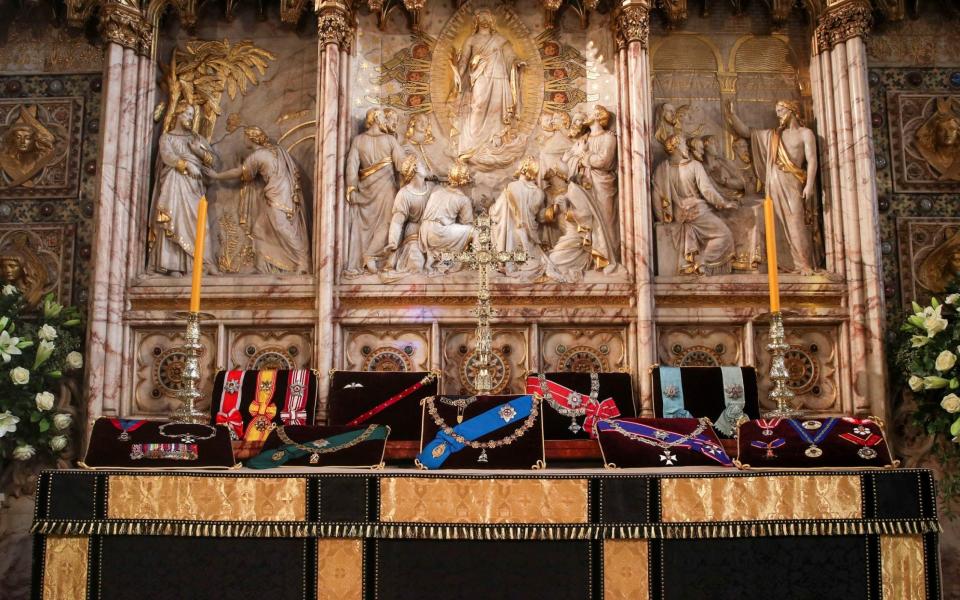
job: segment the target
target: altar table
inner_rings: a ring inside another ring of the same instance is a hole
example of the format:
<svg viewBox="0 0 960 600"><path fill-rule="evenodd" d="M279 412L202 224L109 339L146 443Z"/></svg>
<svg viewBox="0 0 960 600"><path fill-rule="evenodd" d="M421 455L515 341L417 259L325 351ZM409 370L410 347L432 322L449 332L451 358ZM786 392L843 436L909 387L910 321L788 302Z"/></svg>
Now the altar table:
<svg viewBox="0 0 960 600"><path fill-rule="evenodd" d="M702 468L663 470L553 470L518 472L380 470L192 471L44 471L38 484L34 555L34 597L45 599L375 599L744 599L934 599L940 597L937 517L933 476L927 469L747 472Z"/></svg>

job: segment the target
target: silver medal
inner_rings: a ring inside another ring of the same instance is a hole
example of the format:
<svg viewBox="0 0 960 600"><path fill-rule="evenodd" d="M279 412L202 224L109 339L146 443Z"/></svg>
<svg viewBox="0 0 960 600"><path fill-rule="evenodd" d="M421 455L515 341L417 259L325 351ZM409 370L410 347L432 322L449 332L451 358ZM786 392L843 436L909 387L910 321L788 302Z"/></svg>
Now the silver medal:
<svg viewBox="0 0 960 600"><path fill-rule="evenodd" d="M811 445L804 452L806 456L812 458L816 458L820 457L823 453L823 451L815 445Z"/></svg>
<svg viewBox="0 0 960 600"><path fill-rule="evenodd" d="M870 460L877 457L877 452L871 448L864 446L859 449L857 453L859 456L865 460Z"/></svg>

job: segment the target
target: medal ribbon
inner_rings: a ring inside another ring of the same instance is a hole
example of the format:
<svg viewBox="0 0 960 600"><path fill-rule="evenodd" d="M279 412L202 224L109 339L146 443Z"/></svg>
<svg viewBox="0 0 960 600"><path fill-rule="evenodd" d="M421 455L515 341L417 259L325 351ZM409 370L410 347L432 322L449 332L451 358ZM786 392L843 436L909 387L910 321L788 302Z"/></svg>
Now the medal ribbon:
<svg viewBox="0 0 960 600"><path fill-rule="evenodd" d="M655 442L670 444L686 438L685 442L673 445L669 448L686 448L702 454L725 466L732 466L732 461L724 450L703 433L693 436L664 430L640 423L629 421L618 420L617 425L628 432ZM602 432L607 431L616 431L611 423L601 421L598 425L598 430Z"/></svg>
<svg viewBox="0 0 960 600"><path fill-rule="evenodd" d="M680 367L659 367L661 396L664 418L693 418L693 416L685 407Z"/></svg>
<svg viewBox="0 0 960 600"><path fill-rule="evenodd" d="M779 417L774 419L757 419L756 422L761 429L770 430L776 429L779 425L781 421Z"/></svg>
<svg viewBox="0 0 960 600"><path fill-rule="evenodd" d="M256 396L256 401L250 405L249 411L253 419L247 427L244 437L244 441L253 442L261 442L266 440L269 434L271 423L277 413L277 407L272 401L276 386L276 370L260 370L257 375Z"/></svg>
<svg viewBox="0 0 960 600"><path fill-rule="evenodd" d="M585 409L585 418L583 426L584 430L588 432L592 438L597 438L595 427L597 421L619 417L621 413L612 397L599 402L588 395L583 394L545 378L546 390L542 388L539 376L528 376L526 386L526 393L532 395L540 394L545 395L548 391L559 404L569 410ZM571 395L578 396L582 399L586 399L586 403L578 406L573 406L570 401Z"/></svg>
<svg viewBox="0 0 960 600"><path fill-rule="evenodd" d="M742 370L739 366L726 366L721 368L725 409L716 420L714 425L717 430L728 436L733 436L737 421L742 417L745 404L745 391Z"/></svg>
<svg viewBox="0 0 960 600"><path fill-rule="evenodd" d="M765 458L771 459L775 457L773 450L782 446L786 443L784 439L780 438L777 438L767 443L757 440L751 442L751 446L757 448L766 450Z"/></svg>
<svg viewBox="0 0 960 600"><path fill-rule="evenodd" d="M821 429L814 438L811 438L800 422L793 419L788 419L788 423L797 431L803 440L812 446L817 446L835 426L839 420L835 417L823 420Z"/></svg>
<svg viewBox="0 0 960 600"><path fill-rule="evenodd" d="M375 406L347 423L346 426L356 426L364 423L377 414L383 411L412 394L434 380L437 376L436 372L431 372L420 381L389 398L385 401Z"/></svg>
<svg viewBox="0 0 960 600"><path fill-rule="evenodd" d="M490 409L452 428L453 432L468 441L474 441L497 430L527 418L530 414L535 403L533 396L525 395ZM434 439L425 446L416 458L426 469L438 469L448 458L466 446L441 429ZM515 414L509 419L505 421L500 414L506 405L511 406Z"/></svg>
<svg viewBox="0 0 960 600"><path fill-rule="evenodd" d="M239 409L245 370L230 370L225 374L223 387L218 411L215 418L215 424L225 424L230 431L231 439L240 439L243 434L243 421Z"/></svg>
<svg viewBox="0 0 960 600"><path fill-rule="evenodd" d="M866 438L862 438L850 433L843 433L839 437L849 442L865 447L871 447L876 445L883 441L883 437L876 434L871 434Z"/></svg>
<svg viewBox="0 0 960 600"><path fill-rule="evenodd" d="M308 370L304 369L294 369L289 372L284 408L281 413L281 418L284 425L306 425L307 414L305 409L307 396L306 391L306 385Z"/></svg>
<svg viewBox="0 0 960 600"><path fill-rule="evenodd" d="M145 420L125 419L111 418L110 421L114 427L124 433L129 433L135 431L149 421Z"/></svg>
<svg viewBox="0 0 960 600"><path fill-rule="evenodd" d="M300 448L295 445L285 445L267 450L246 462L245 466L256 469L267 469L282 466L288 462L312 454L308 451ZM332 453L337 451L337 446L344 446L365 434L366 429L359 429L316 440L299 445L304 446L315 445L317 449ZM382 440L387 438L390 429L386 426L377 425L364 441L371 440ZM282 451L283 456L275 460L273 455L279 455Z"/></svg>

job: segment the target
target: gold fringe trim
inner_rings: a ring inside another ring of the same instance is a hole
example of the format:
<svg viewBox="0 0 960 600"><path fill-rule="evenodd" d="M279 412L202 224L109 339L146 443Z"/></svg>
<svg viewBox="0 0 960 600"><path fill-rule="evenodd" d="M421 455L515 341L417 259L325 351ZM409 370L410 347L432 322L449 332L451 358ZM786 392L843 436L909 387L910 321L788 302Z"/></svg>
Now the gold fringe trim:
<svg viewBox="0 0 960 600"><path fill-rule="evenodd" d="M937 520L895 521L818 521L718 523L712 524L562 525L498 525L342 523L224 523L168 521L71 521L41 520L34 523L30 533L45 535L75 536L80 535L138 535L192 537L301 538L313 537L334 538L423 539L452 540L583 540L606 539L699 539L789 536L912 535L942 532Z"/></svg>

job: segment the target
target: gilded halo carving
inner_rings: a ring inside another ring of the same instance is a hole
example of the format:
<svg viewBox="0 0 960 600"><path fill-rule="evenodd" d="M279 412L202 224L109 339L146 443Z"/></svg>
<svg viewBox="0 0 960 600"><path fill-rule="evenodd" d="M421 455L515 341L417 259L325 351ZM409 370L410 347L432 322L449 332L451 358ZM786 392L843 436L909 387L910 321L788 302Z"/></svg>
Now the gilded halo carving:
<svg viewBox="0 0 960 600"><path fill-rule="evenodd" d="M162 395L169 396L175 396L182 384L182 375L186 362L186 356L180 347L173 347L162 352L154 361L153 374L154 386L161 391Z"/></svg>
<svg viewBox="0 0 960 600"><path fill-rule="evenodd" d="M364 360L361 366L361 371L392 372L408 372L413 371L413 364L410 358L403 350L393 347L386 346L376 348L370 351Z"/></svg>
<svg viewBox="0 0 960 600"><path fill-rule="evenodd" d="M269 346L260 349L251 357L247 364L247 369L255 370L272 369L289 370L297 368L296 362L293 356L284 348L277 346Z"/></svg>
<svg viewBox="0 0 960 600"><path fill-rule="evenodd" d="M585 346L576 346L565 350L558 359L556 369L561 372L575 372L579 373L600 372L606 372L610 370L608 361L601 351L595 348L583 345Z"/></svg>
<svg viewBox="0 0 960 600"><path fill-rule="evenodd" d="M785 354L785 365L788 375L787 386L796 394L805 394L812 391L819 381L820 369L819 361L802 346L792 344Z"/></svg>
<svg viewBox="0 0 960 600"><path fill-rule="evenodd" d="M678 353L675 349L676 358L674 364L681 367L700 366L717 367L722 365L721 357L714 349L703 346L696 345L681 349Z"/></svg>

